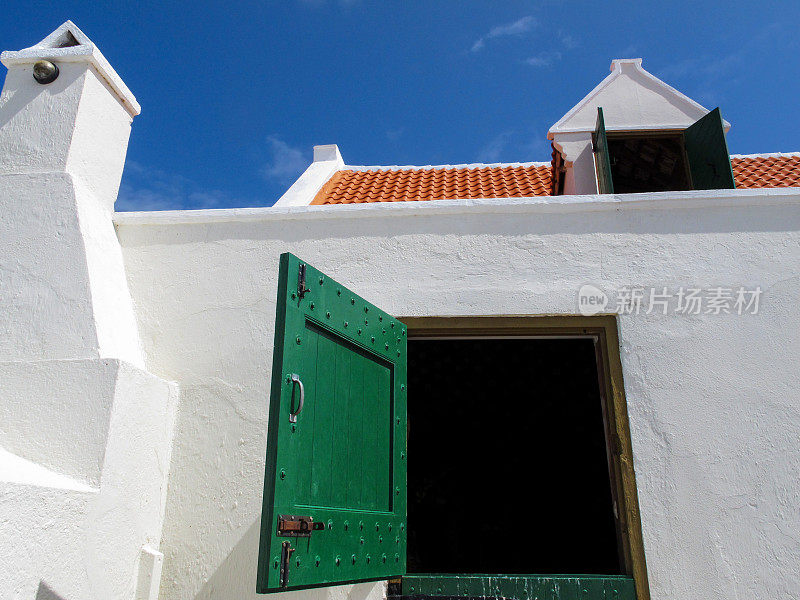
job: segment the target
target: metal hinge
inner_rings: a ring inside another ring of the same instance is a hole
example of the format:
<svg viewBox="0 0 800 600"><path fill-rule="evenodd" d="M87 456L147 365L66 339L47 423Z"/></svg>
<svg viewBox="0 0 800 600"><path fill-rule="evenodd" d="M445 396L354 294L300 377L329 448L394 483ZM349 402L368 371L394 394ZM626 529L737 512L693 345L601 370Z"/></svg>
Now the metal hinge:
<svg viewBox="0 0 800 600"><path fill-rule="evenodd" d="M280 515L278 520L277 535L283 537L310 537L313 530L322 530L326 527L323 522L314 522L313 517L309 516L289 515Z"/></svg>
<svg viewBox="0 0 800 600"><path fill-rule="evenodd" d="M306 264L300 262L299 266L298 277L298 284L297 289L299 297L302 299L309 290L306 286Z"/></svg>
<svg viewBox="0 0 800 600"><path fill-rule="evenodd" d="M280 587L286 587L288 584L288 578L289 564L291 556L295 549L290 547L290 542L286 541L281 544L281 555L279 579L279 583Z"/></svg>

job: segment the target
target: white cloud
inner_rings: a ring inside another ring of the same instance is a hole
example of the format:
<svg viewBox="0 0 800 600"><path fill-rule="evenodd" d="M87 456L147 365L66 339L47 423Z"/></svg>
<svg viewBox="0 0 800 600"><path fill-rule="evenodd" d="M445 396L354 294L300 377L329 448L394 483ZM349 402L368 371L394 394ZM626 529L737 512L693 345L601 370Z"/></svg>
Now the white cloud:
<svg viewBox="0 0 800 600"><path fill-rule="evenodd" d="M579 44L578 40L572 35L564 33L563 31L559 30L557 36L559 40L565 49L575 49Z"/></svg>
<svg viewBox="0 0 800 600"><path fill-rule="evenodd" d="M502 37L521 35L531 30L537 23L533 16L525 16L513 22L492 27L489 32L475 41L471 48L471 52L477 52L484 48L486 44L486 40Z"/></svg>
<svg viewBox="0 0 800 600"><path fill-rule="evenodd" d="M538 54L523 61L526 64L535 67L546 67L550 66L555 62L561 59L562 56L560 52L554 51L546 51Z"/></svg>
<svg viewBox="0 0 800 600"><path fill-rule="evenodd" d="M513 35L518 35L529 31L536 23L535 19L531 16L525 16L518 20L511 23L493 27L487 35L488 39L499 37Z"/></svg>
<svg viewBox="0 0 800 600"><path fill-rule="evenodd" d="M480 39L476 40L471 48L471 52L477 52L484 48L485 46L485 42L483 38L478 38Z"/></svg>
<svg viewBox="0 0 800 600"><path fill-rule="evenodd" d="M273 179L283 184L293 183L302 172L309 166L311 159L301 149L291 146L276 136L272 135L267 138L268 148L270 155L270 160L262 169L263 176L268 179Z"/></svg>
<svg viewBox="0 0 800 600"><path fill-rule="evenodd" d="M237 200L228 193L221 190L202 190L195 182L181 175L170 173L129 160L126 164L123 179L115 206L116 211L145 211L191 209L221 208L233 206L244 206L248 204Z"/></svg>
<svg viewBox="0 0 800 600"><path fill-rule="evenodd" d="M501 155L508 145L513 132L504 132L497 135L487 142L479 151L477 155L478 160L483 163L494 163L499 161Z"/></svg>

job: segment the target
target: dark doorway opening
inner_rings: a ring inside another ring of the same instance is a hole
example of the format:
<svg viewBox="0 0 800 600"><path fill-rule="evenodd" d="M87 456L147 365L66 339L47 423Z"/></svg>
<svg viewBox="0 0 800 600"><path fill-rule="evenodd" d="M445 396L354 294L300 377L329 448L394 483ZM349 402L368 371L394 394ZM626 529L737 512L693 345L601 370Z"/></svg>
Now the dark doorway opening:
<svg viewBox="0 0 800 600"><path fill-rule="evenodd" d="M607 453L603 401L593 338L410 339L408 347L408 573L535 574L576 573L613 575L623 573Z"/></svg>
<svg viewBox="0 0 800 600"><path fill-rule="evenodd" d="M608 146L613 184L615 193L626 193L693 190L682 134L626 134L608 133Z"/></svg>

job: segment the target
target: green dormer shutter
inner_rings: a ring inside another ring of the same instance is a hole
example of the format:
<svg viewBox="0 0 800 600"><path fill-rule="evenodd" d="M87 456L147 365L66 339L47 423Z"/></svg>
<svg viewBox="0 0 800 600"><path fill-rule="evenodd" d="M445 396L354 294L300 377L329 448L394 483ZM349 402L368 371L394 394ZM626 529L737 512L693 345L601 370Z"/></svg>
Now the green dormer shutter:
<svg viewBox="0 0 800 600"><path fill-rule="evenodd" d="M611 169L610 156L607 139L602 108L598 106L598 113L595 131L593 135L593 147L598 187L599 194L610 194L614 193Z"/></svg>
<svg viewBox="0 0 800 600"><path fill-rule="evenodd" d="M406 326L290 253L282 254L280 264L257 584L257 591L262 593L394 577L406 573Z"/></svg>
<svg viewBox="0 0 800 600"><path fill-rule="evenodd" d="M735 184L720 109L716 108L700 119L684 131L684 142L692 179L693 189L735 189Z"/></svg>

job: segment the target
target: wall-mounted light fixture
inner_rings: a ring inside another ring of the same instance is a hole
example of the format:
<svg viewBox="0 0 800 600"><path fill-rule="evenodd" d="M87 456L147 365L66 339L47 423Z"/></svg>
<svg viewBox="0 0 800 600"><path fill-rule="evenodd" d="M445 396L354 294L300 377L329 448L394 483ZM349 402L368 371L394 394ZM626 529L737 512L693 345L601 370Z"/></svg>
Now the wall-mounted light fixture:
<svg viewBox="0 0 800 600"><path fill-rule="evenodd" d="M57 65L47 60L40 60L35 63L33 67L33 76L36 81L41 84L48 84L56 80L59 74L59 70Z"/></svg>

